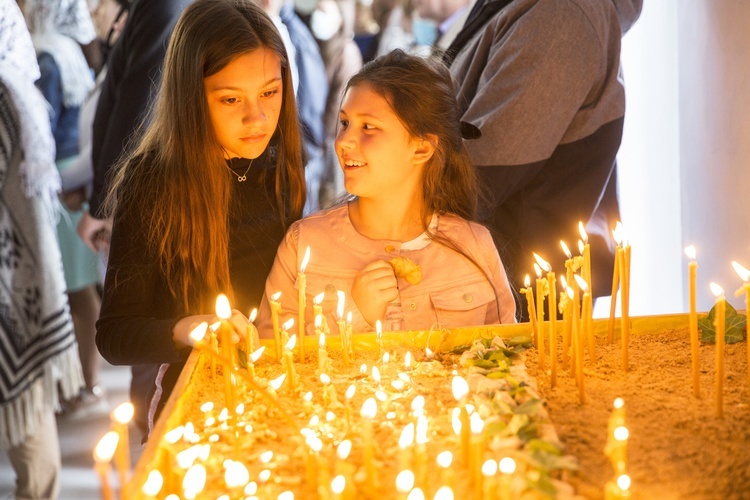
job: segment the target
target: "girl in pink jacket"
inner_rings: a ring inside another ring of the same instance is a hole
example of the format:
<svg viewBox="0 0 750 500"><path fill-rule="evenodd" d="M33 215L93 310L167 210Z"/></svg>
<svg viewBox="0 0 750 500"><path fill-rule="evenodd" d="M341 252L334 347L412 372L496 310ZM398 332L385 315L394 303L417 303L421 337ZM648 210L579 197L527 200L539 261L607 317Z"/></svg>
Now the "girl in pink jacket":
<svg viewBox="0 0 750 500"><path fill-rule="evenodd" d="M371 331L380 319L385 330L425 330L437 326L448 328L486 324L515 322L515 304L503 266L488 229L472 221L475 213L478 192L474 169L463 145L457 106L448 71L440 65L396 50L368 64L348 82L339 115L340 123L335 145L349 198L345 202L293 224L279 247L266 287L258 323L261 337L272 337L269 298L280 291L281 322L298 315L298 277L305 250L310 247L310 260L305 269L307 302L306 335L313 335L312 299L322 293L322 311L329 325L338 320L338 291L344 292L344 311L352 313L353 332ZM405 262L409 272L401 272ZM288 333L298 333L296 325Z"/></svg>

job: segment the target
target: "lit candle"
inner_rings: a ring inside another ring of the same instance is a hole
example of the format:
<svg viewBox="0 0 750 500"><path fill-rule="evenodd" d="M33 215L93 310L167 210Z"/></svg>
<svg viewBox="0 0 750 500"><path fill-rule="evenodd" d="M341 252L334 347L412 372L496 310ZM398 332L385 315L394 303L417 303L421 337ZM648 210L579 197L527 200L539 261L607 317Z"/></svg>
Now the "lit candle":
<svg viewBox="0 0 750 500"><path fill-rule="evenodd" d="M428 421L426 415L420 414L417 419L415 438L414 461L414 468L418 487L427 488L427 455L426 444L428 441Z"/></svg>
<svg viewBox="0 0 750 500"><path fill-rule="evenodd" d="M233 489L235 494L239 494L241 489L242 489L250 482L250 477L248 469L242 462L228 459L223 464L225 469L224 476L224 480L227 487L231 492Z"/></svg>
<svg viewBox="0 0 750 500"><path fill-rule="evenodd" d="M441 486L437 491L434 496L434 500L454 500L454 494L452 488L449 486Z"/></svg>
<svg viewBox="0 0 750 500"><path fill-rule="evenodd" d="M333 408L339 408L343 405L338 401L335 386L330 383L331 381L330 376L326 374L321 374L320 377L321 382L323 385L323 399L325 407L330 409Z"/></svg>
<svg viewBox="0 0 750 500"><path fill-rule="evenodd" d="M629 301L630 279L630 257L631 247L623 237L622 255L619 262L620 270L620 281L621 317L621 335L623 363L623 368L626 372L628 368L629 327L630 329L629 318Z"/></svg>
<svg viewBox="0 0 750 500"><path fill-rule="evenodd" d="M346 418L347 434L350 430L352 421L352 416L351 401L356 391L356 387L355 384L351 384L347 389L345 393L345 414Z"/></svg>
<svg viewBox="0 0 750 500"><path fill-rule="evenodd" d="M575 355L573 361L575 369L576 379L579 391L579 401L581 404L585 403L585 392L583 372L583 341L580 322L575 320L579 317L579 307L578 302L574 297L574 291L569 287L567 287L567 293L573 304L572 306L573 310L572 337L573 351Z"/></svg>
<svg viewBox="0 0 750 500"><path fill-rule="evenodd" d="M437 455L436 462L440 471L440 483L452 489L453 487L453 473L451 466L453 459L453 454L449 451L443 451Z"/></svg>
<svg viewBox="0 0 750 500"><path fill-rule="evenodd" d="M279 316L281 312L281 305L279 300L281 296L281 292L276 292L270 296L269 302L272 321L272 327L274 335L276 350L276 357L279 362L281 361L282 357L281 357L283 345L281 339Z"/></svg>
<svg viewBox="0 0 750 500"><path fill-rule="evenodd" d="M534 268L537 276L536 283L536 303L538 327L537 335L535 340L538 349L539 367L541 373L545 374L545 349L544 338L545 334L544 329L544 298L546 294L546 281L541 277L542 271L538 264L534 263Z"/></svg>
<svg viewBox="0 0 750 500"><path fill-rule="evenodd" d="M482 490L482 474L481 470L483 462L484 444L484 423L478 412L473 412L470 418L471 437L470 444L470 477L472 478L474 486L474 498L481 498Z"/></svg>
<svg viewBox="0 0 750 500"><path fill-rule="evenodd" d="M183 498L191 500L195 499L199 493L203 491L206 481L207 474L205 466L202 464L197 464L190 467L186 472L183 478L182 489L183 487Z"/></svg>
<svg viewBox="0 0 750 500"><path fill-rule="evenodd" d="M321 325L320 330L327 334L330 334L330 330L327 323L325 316L323 316L322 303L325 296L325 292L322 292L313 298L313 319L321 315Z"/></svg>
<svg viewBox="0 0 750 500"><path fill-rule="evenodd" d="M223 294L219 294L216 301L216 315L221 321L219 332L221 344L221 351L225 360L222 368L224 381L226 407L231 410L235 409L233 383L231 375L232 368L231 364L233 356L232 341L231 337L232 333L232 328L228 322L232 315L231 308L227 297Z"/></svg>
<svg viewBox="0 0 750 500"><path fill-rule="evenodd" d="M466 467L469 463L470 429L470 422L468 412L466 406L466 400L469 390L468 384L464 378L460 376L454 376L452 379L452 390L454 398L459 402L459 410L461 453L462 461Z"/></svg>
<svg viewBox="0 0 750 500"><path fill-rule="evenodd" d="M563 336L562 357L563 369L568 369L568 359L572 328L572 298L569 297L567 293L568 286L566 277L561 275L560 278L561 286L563 291L560 296L560 309L562 309L563 319Z"/></svg>
<svg viewBox="0 0 750 500"><path fill-rule="evenodd" d="M510 457L503 457L498 463L498 469L500 473L500 483L499 488L500 496L500 500L509 500L514 497L512 494L511 481L511 477L514 473L516 469L516 463L514 459Z"/></svg>
<svg viewBox="0 0 750 500"><path fill-rule="evenodd" d="M130 464L129 435L128 426L134 414L134 405L128 401L117 406L111 414L112 428L119 435L119 442L115 452L114 460L118 473L121 490L124 490L129 478ZM123 491L121 495L126 496Z"/></svg>
<svg viewBox="0 0 750 500"><path fill-rule="evenodd" d="M119 442L119 434L115 431L109 431L102 437L96 446L94 452L95 469L100 478L102 499L105 500L111 500L115 497L109 483L109 475L111 471L110 461L111 461Z"/></svg>
<svg viewBox="0 0 750 500"><path fill-rule="evenodd" d="M552 270L551 265L535 252L534 256L538 264L547 274L546 276L548 289L548 305L549 327L550 356L551 374L551 386L553 389L556 385L557 355L557 308L556 279L555 274Z"/></svg>
<svg viewBox="0 0 750 500"><path fill-rule="evenodd" d="M318 374L321 375L326 374L327 371L326 366L327 368L328 358L325 343L325 333L320 332L319 338L318 361ZM316 330L318 319L322 316L318 316L316 319Z"/></svg>
<svg viewBox="0 0 750 500"><path fill-rule="evenodd" d="M346 479L345 484L354 484L352 479L356 468L353 464L346 462L352 449L352 442L348 439L344 439L337 447L336 453L335 474L343 476Z"/></svg>
<svg viewBox="0 0 750 500"><path fill-rule="evenodd" d="M255 378L255 370L254 365L262 355L265 349L265 346L262 346L250 354L247 361L248 372L251 378Z"/></svg>
<svg viewBox="0 0 750 500"><path fill-rule="evenodd" d="M723 390L724 368L725 323L726 303L722 287L715 283L711 282L710 287L716 298L714 327L715 325L716 357L716 409L717 417L723 417Z"/></svg>
<svg viewBox="0 0 750 500"><path fill-rule="evenodd" d="M610 344L614 342L614 334L615 316L617 300L617 293L619 286L619 281L620 275L619 271L620 267L620 263L623 253L621 243L620 229L621 225L618 221L615 229L612 232L613 239L615 240L616 246L612 283L610 305L610 312L608 326L608 333L607 342Z"/></svg>
<svg viewBox="0 0 750 500"><path fill-rule="evenodd" d="M257 308L253 308L248 317L248 321L246 331L246 351L247 369L250 376L254 378L255 376L254 369L254 365L252 365L250 360L251 354L255 351L255 347L256 342L259 342L258 330L254 324L258 312Z"/></svg>
<svg viewBox="0 0 750 500"><path fill-rule="evenodd" d="M699 359L699 341L697 323L696 292L697 292L697 272L696 251L694 246L691 245L685 248L685 253L689 260L688 269L689 273L689 325L691 344L692 382L694 397L699 398L700 394Z"/></svg>
<svg viewBox="0 0 750 500"><path fill-rule="evenodd" d="M360 414L363 418L362 425L363 451L363 459L366 471L366 491L371 492L375 491L376 479L376 472L374 460L374 448L373 425L373 419L375 418L377 410L377 404L375 399L371 397L366 400L363 405Z"/></svg>
<svg viewBox="0 0 750 500"><path fill-rule="evenodd" d="M617 477L616 481L608 481L605 486L604 500L628 500L631 498L630 489L631 480L629 476L625 474L623 474Z"/></svg>
<svg viewBox="0 0 750 500"><path fill-rule="evenodd" d="M353 334L352 315L352 311L348 311L346 319L346 329L347 347L350 358L353 362L354 359L353 342Z"/></svg>
<svg viewBox="0 0 750 500"><path fill-rule="evenodd" d="M579 220L578 227L579 235L581 236L581 240L578 246L583 257L582 274L587 283L589 290L593 290L591 271L591 263L590 246L588 240L588 236L585 230L584 224Z"/></svg>
<svg viewBox="0 0 750 500"><path fill-rule="evenodd" d="M283 357L283 363L286 375L289 383L288 387L292 391L297 388L298 382L298 377L294 367L293 352L297 339L296 334L293 334L289 339L285 346L285 349L282 355ZM285 325L289 323L290 321L293 322L293 317Z"/></svg>
<svg viewBox="0 0 750 500"><path fill-rule="evenodd" d="M267 389L268 394L275 399L277 399L277 392L280 388L284 382L288 374L284 373L278 377L269 381Z"/></svg>
<svg viewBox="0 0 750 500"><path fill-rule="evenodd" d="M399 452L398 459L398 466L400 471L410 469L412 465L412 449L414 441L415 427L414 422L409 422L402 430L398 443Z"/></svg>
<svg viewBox="0 0 750 500"><path fill-rule="evenodd" d="M330 488L333 495L333 500L340 500L343 498L342 495L346 487L346 478L342 475L337 475L332 479Z"/></svg>
<svg viewBox="0 0 750 500"><path fill-rule="evenodd" d="M349 357L349 352L347 338L346 324L344 320L345 295L343 291L338 291L337 294L338 299L337 308L337 316L338 320L337 322L341 346L342 355L345 367L348 367L350 362Z"/></svg>
<svg viewBox="0 0 750 500"><path fill-rule="evenodd" d="M521 289L520 292L525 294L526 299L527 303L527 309L532 329L532 338L536 339L538 335L538 328L535 307L534 305L533 290L530 285L530 278L528 274L526 274L524 280L524 288Z"/></svg>
<svg viewBox="0 0 750 500"><path fill-rule="evenodd" d="M300 362L305 363L305 322L306 300L306 277L304 273L310 257L310 247L308 246L305 251L303 259L300 265L298 276L298 331L300 336L299 343Z"/></svg>
<svg viewBox="0 0 750 500"><path fill-rule="evenodd" d="M595 344L595 340L593 328L593 309L591 292L588 285L582 277L575 275L574 277L579 287L583 292L583 299L581 315L581 322L582 330L584 333L582 337L588 344L589 354L592 364L596 364Z"/></svg>
<svg viewBox="0 0 750 500"><path fill-rule="evenodd" d="M483 493L482 500L495 500L498 487L496 475L498 468L498 463L493 459L488 459L483 464L481 470L483 478Z"/></svg>
<svg viewBox="0 0 750 500"><path fill-rule="evenodd" d="M748 376L748 382L750 388L750 270L744 267L736 261L732 261L732 266L740 278L744 283L735 293L735 297L739 297L742 293L746 293L746 332L747 354Z"/></svg>

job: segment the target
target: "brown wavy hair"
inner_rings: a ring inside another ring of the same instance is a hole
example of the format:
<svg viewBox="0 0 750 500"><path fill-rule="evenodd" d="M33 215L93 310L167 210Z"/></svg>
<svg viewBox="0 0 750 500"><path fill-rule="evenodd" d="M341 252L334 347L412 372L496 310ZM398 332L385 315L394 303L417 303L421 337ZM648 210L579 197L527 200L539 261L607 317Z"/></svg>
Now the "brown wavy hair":
<svg viewBox="0 0 750 500"><path fill-rule="evenodd" d="M276 155L275 194L279 213L285 227L300 217L305 201L305 186L301 139L290 69L284 44L271 19L250 0L196 0L187 7L179 19L170 40L165 60L163 76L152 118L133 154L123 161L112 183L105 207L107 215L114 215L118 209L136 217L161 268L170 291L180 302L186 312L206 309L208 305L200 303L204 296L225 293L232 297L229 267L228 216L231 178L227 175L223 150L214 134L203 79L218 72L239 56L260 48L274 51L282 61L283 99L277 128L264 155L272 148Z"/></svg>

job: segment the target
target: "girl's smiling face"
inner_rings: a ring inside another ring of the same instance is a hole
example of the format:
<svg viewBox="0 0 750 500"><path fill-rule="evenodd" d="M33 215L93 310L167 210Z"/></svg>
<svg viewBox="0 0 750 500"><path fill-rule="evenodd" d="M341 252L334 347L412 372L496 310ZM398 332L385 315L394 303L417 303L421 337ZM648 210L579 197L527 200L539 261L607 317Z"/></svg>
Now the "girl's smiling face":
<svg viewBox="0 0 750 500"><path fill-rule="evenodd" d="M384 195L391 195L412 197L421 187L421 163L415 162L416 142L385 99L365 83L349 88L344 97L339 114L339 127L335 142L336 150L341 167L344 173L344 183L348 192L361 198L374 198Z"/></svg>
<svg viewBox="0 0 750 500"><path fill-rule="evenodd" d="M218 141L224 150L227 158L235 157L256 158L264 152L276 129L282 104L283 84L280 57L274 52L265 48L260 48L239 56L218 72L204 79L204 84L212 125Z"/></svg>

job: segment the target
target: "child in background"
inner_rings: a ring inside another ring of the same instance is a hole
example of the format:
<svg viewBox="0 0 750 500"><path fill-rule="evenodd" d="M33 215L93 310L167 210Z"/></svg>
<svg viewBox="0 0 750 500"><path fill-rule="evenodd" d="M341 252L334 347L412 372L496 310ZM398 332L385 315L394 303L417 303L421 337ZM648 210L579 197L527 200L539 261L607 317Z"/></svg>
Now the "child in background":
<svg viewBox="0 0 750 500"><path fill-rule="evenodd" d="M349 82L341 105L336 150L351 199L333 208L308 217L292 225L280 247L266 285L265 298L260 310L259 329L262 337L272 336L268 298L281 291L282 321L297 315L297 277L306 248L311 247L311 257L305 272L308 305L314 296L324 291L323 312L329 325L337 320L337 291L346 293L345 311L352 313L353 332L372 331L378 319L386 330L429 329L437 324L447 328L515 321L514 301L503 266L488 230L471 221L478 200L474 172L461 139L459 117L448 71L441 66L396 50L367 64ZM402 264L421 266L421 274L402 275ZM313 334L312 308L307 307L306 334Z"/></svg>
<svg viewBox="0 0 750 500"><path fill-rule="evenodd" d="M97 345L104 358L114 364L160 363L149 419L152 424L170 393L191 350L189 332L199 321L214 321L217 294L226 293L236 310L233 319L245 331L248 311L260 304L264 284L278 245L290 223L300 217L305 200L302 148L289 66L284 45L271 19L250 0L196 0L183 11L170 40L154 117L134 153L124 161L112 185L107 207L114 214L111 246L101 315L97 325Z"/></svg>

